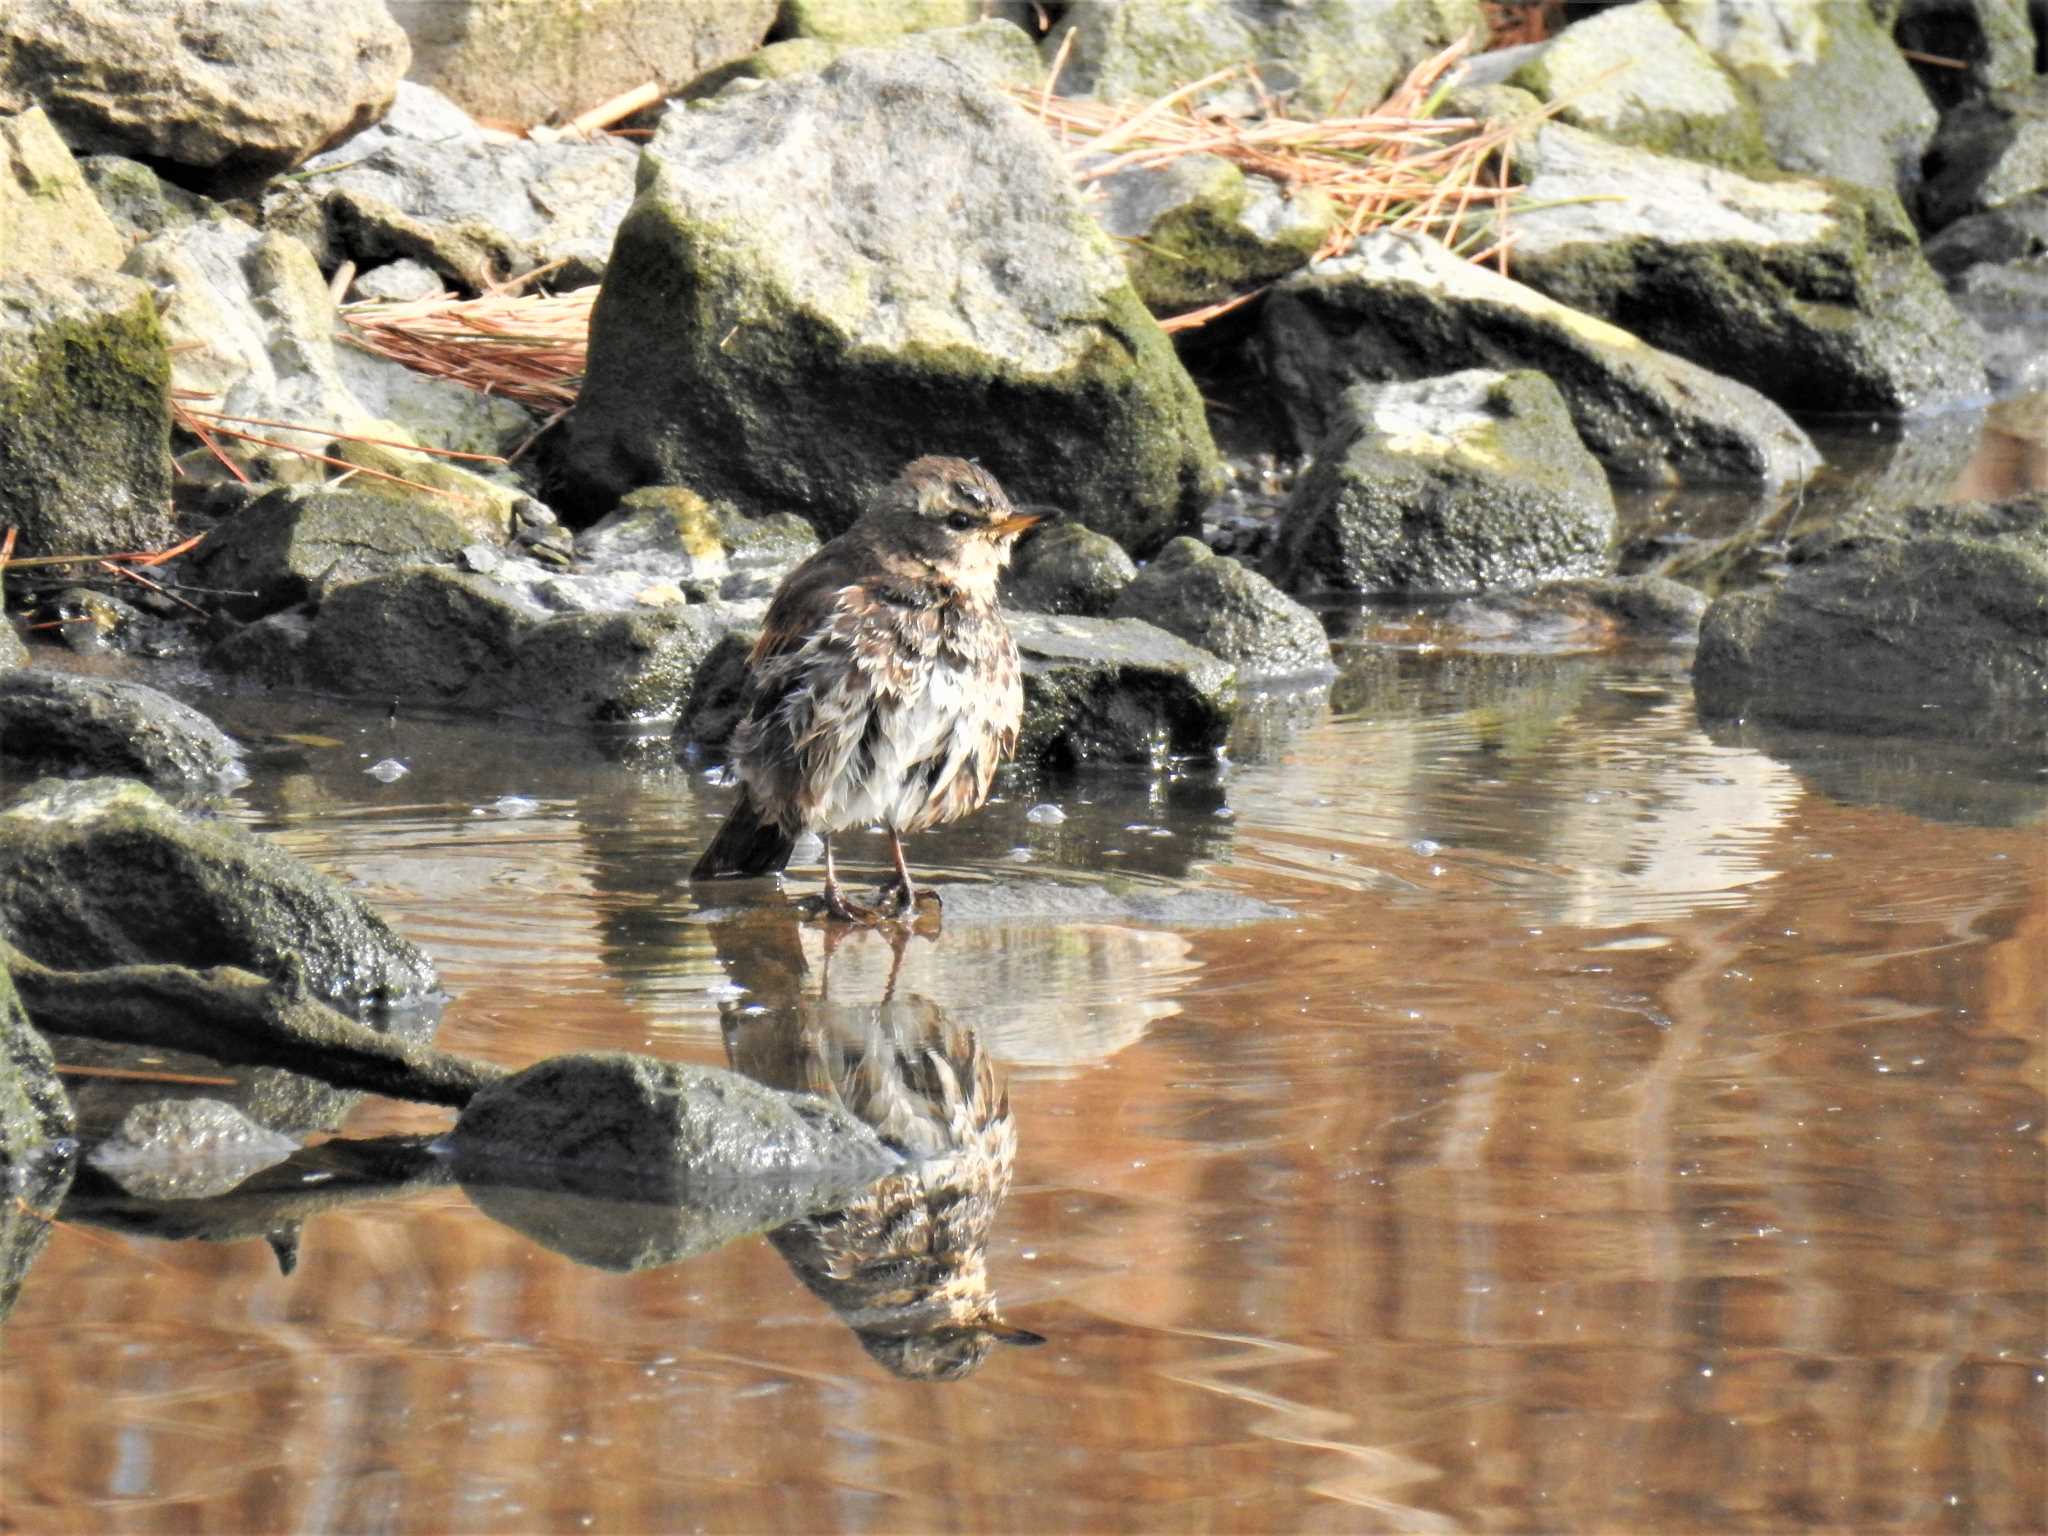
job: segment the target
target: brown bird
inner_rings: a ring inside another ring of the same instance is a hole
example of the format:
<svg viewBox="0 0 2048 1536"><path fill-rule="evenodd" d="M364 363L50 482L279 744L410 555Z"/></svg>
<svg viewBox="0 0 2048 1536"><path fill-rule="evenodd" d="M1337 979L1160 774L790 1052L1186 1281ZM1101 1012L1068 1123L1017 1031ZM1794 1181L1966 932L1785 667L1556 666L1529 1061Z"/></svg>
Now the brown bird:
<svg viewBox="0 0 2048 1536"><path fill-rule="evenodd" d="M917 898L901 837L957 819L986 801L997 766L1013 752L1023 708L1016 648L997 608L997 582L1017 536L1040 517L1017 511L989 472L958 458L922 457L909 464L857 524L798 566L777 591L753 651L731 755L741 783L740 797L693 871L692 879L761 875L784 869L798 836L813 831L824 839L824 907L841 921L871 921L875 914L848 903L836 882L830 839L840 829L879 822L891 837L896 911L911 911Z"/></svg>

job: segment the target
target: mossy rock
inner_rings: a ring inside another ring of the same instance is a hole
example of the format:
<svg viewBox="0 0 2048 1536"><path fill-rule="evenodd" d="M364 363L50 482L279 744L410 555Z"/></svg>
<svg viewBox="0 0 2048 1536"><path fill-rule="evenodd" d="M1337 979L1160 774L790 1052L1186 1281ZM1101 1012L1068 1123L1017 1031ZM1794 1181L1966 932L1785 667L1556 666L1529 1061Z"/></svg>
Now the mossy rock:
<svg viewBox="0 0 2048 1536"><path fill-rule="evenodd" d="M1211 155L1188 155L1164 167L1128 170L1103 179L1098 217L1122 249L1133 286L1154 313L1168 315L1233 297L1305 265L1337 227L1339 215L1327 196L1312 188L1289 190L1264 177L1248 176L1227 160Z"/></svg>
<svg viewBox="0 0 2048 1536"><path fill-rule="evenodd" d="M832 44L863 46L883 44L902 36L934 29L962 27L981 19L981 0L782 0L774 31L781 37L813 39Z"/></svg>

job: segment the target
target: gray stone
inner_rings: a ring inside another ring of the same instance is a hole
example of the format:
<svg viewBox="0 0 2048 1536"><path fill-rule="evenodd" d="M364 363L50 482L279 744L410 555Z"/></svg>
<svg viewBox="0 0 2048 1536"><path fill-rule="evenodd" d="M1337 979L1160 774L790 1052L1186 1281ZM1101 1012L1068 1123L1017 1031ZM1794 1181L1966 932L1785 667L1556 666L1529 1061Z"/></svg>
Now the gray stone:
<svg viewBox="0 0 2048 1536"><path fill-rule="evenodd" d="M725 631L726 619L705 606L671 607L566 615L533 626L521 633L503 670L481 674L459 701L466 707L525 717L567 722L640 723L671 720L679 714L701 666Z"/></svg>
<svg viewBox="0 0 2048 1536"><path fill-rule="evenodd" d="M238 746L201 712L146 685L113 679L24 670L0 675L0 771L15 781L46 775L69 777L114 773L160 785L233 784L247 780Z"/></svg>
<svg viewBox="0 0 2048 1536"><path fill-rule="evenodd" d="M225 674L246 678L270 687L297 687L306 686L306 657L313 623L308 609L294 609L272 614L228 632L208 653L207 665Z"/></svg>
<svg viewBox="0 0 2048 1536"><path fill-rule="evenodd" d="M1919 207L1926 225L1937 230L1962 217L2001 207L2048 189L2048 75L2042 75L2025 87L1999 92L1957 108L1944 119L1927 156Z"/></svg>
<svg viewBox="0 0 2048 1536"><path fill-rule="evenodd" d="M908 33L885 44L892 51L948 58L994 85L1021 87L1036 83L1043 72L1036 48L1022 29L999 19ZM772 43L737 61L702 76L683 93L686 100L714 94L726 88L748 89L734 82L763 82L821 71L846 54L853 45L829 42L815 37L799 36Z"/></svg>
<svg viewBox="0 0 2048 1536"><path fill-rule="evenodd" d="M593 574L631 572L637 579L671 581L684 590L719 594L729 598L770 595L783 576L820 547L815 531L802 519L786 512L751 518L728 503L711 503L684 487L654 486L630 492L613 512L575 536L575 552Z"/></svg>
<svg viewBox="0 0 2048 1536"><path fill-rule="evenodd" d="M1557 119L1609 139L1698 160L1750 170L1767 169L1770 160L1757 107L1713 55L1696 41L1699 25L1683 31L1670 10L1653 0L1609 7L1570 26L1547 43L1533 47L1504 81L1557 105Z"/></svg>
<svg viewBox="0 0 2048 1536"><path fill-rule="evenodd" d="M1018 547L1003 585L1004 599L1018 607L1056 614L1106 616L1118 595L1138 573L1135 563L1116 541L1076 523L1061 523L1033 534Z"/></svg>
<svg viewBox="0 0 2048 1536"><path fill-rule="evenodd" d="M1305 265L1340 224L1331 200L1310 186L1287 191L1268 178L1246 175L1234 163L1212 155L1184 155L1161 167L1132 168L1101 179L1095 211L1106 231L1120 242L1134 289L1156 314L1171 314L1227 299Z"/></svg>
<svg viewBox="0 0 2048 1536"><path fill-rule="evenodd" d="M160 1200L203 1199L226 1193L259 1172L289 1158L299 1147L295 1141L253 1120L234 1104L208 1098L146 1100L130 1108L114 1135L96 1145L85 1159L133 1197Z"/></svg>
<svg viewBox="0 0 2048 1536"><path fill-rule="evenodd" d="M231 6L181 0L139 5L121 0L15 0L0 16L0 111L15 111L39 101L74 149L112 152L236 176L260 176L286 168L375 120L386 109L409 61L410 47L380 0L325 0L315 23L294 0L239 0Z"/></svg>
<svg viewBox="0 0 2048 1536"><path fill-rule="evenodd" d="M855 52L828 69L670 114L645 153L641 192L620 233L592 322L589 371L578 405L556 435L569 510L599 513L635 486L663 480L760 510L800 510L828 534L843 530L910 458L933 451L978 455L1019 501L1056 501L1137 550L1152 548L1198 519L1216 464L1195 388L1127 281L1109 241L1086 213L1050 143L1022 110L956 65L898 54Z"/></svg>
<svg viewBox="0 0 2048 1536"><path fill-rule="evenodd" d="M2013 199L1985 212L1965 216L1944 226L1924 243L1923 253L1937 272L1951 282L1973 267L1985 263L2011 263L2037 260L2048 255L2048 188Z"/></svg>
<svg viewBox="0 0 2048 1536"><path fill-rule="evenodd" d="M1242 678L1286 676L1331 670L1331 646L1319 619L1259 574L1229 557L1216 555L1198 540L1183 537L1168 543L1123 590L1111 610L1112 618L1143 619L1234 665Z"/></svg>
<svg viewBox="0 0 2048 1536"><path fill-rule="evenodd" d="M465 1107L450 1140L465 1183L488 1171L541 1170L600 1189L656 1191L831 1170L876 1177L899 1162L870 1129L836 1103L807 1095L781 1093L728 1071L609 1051L553 1057L481 1090Z"/></svg>
<svg viewBox="0 0 2048 1536"><path fill-rule="evenodd" d="M2027 0L1873 0L1894 10L1893 36L1900 49L1965 63L1961 71L1945 65L1922 65L1917 68L1922 84L1942 111L1993 90L2019 87L2036 73L2037 42L2027 12Z"/></svg>
<svg viewBox="0 0 2048 1536"><path fill-rule="evenodd" d="M1342 102L1363 113L1380 103L1414 66L1466 33L1483 37L1487 26L1476 0L1340 0L1336 3L1246 5L1240 0L1147 0L1141 3L1072 5L1041 46L1047 60L1069 48L1059 88L1113 102L1148 101L1226 67L1252 62L1270 91L1291 92L1296 115L1321 115Z"/></svg>
<svg viewBox="0 0 2048 1536"><path fill-rule="evenodd" d="M11 1313L26 1275L46 1243L54 1216L71 1182L77 1161L69 1151L76 1124L72 1106L58 1075L49 1045L30 1023L7 970L0 967L0 1323Z"/></svg>
<svg viewBox="0 0 2048 1536"><path fill-rule="evenodd" d="M782 0L776 26L778 36L811 38L830 43L860 46L882 44L910 34L938 28L957 28L979 20L982 10L979 0Z"/></svg>
<svg viewBox="0 0 2048 1536"><path fill-rule="evenodd" d="M1236 676L1231 665L1141 620L1014 613L1006 616L1024 664L1025 708L1017 752L1019 759L1067 766L1086 761L1152 762L1167 757L1213 753L1226 738L1235 708Z"/></svg>
<svg viewBox="0 0 2048 1536"><path fill-rule="evenodd" d="M170 361L152 297L144 285L116 275L49 277L17 273L0 276L0 528L19 529L18 555L110 553L161 549L172 542L169 386Z"/></svg>
<svg viewBox="0 0 2048 1536"><path fill-rule="evenodd" d="M203 197L165 180L148 166L120 155L102 154L82 157L78 163L82 176L121 237L119 266L133 244L210 216L211 204Z"/></svg>
<svg viewBox="0 0 2048 1536"><path fill-rule="evenodd" d="M1935 108L1868 5L1759 4L1752 0L1681 0L1671 10L1678 24L1739 81L1757 110L1772 158L1788 172L1843 179L1909 196L1920 180L1920 162L1938 123Z"/></svg>
<svg viewBox="0 0 2048 1536"><path fill-rule="evenodd" d="M587 110L656 77L671 90L758 46L776 15L776 0L581 0L572 8L513 0L387 0L394 20L408 33L414 53L410 79L445 93L473 115L520 127Z"/></svg>
<svg viewBox="0 0 2048 1536"><path fill-rule="evenodd" d="M1474 370L1418 383L1356 386L1345 393L1334 427L1284 509L1268 568L1288 590L1414 596L1526 587L1563 576L1605 574L1616 524L1613 500L1600 466L1575 436L1563 397L1548 379L1531 371L1508 375Z"/></svg>
<svg viewBox="0 0 2048 1536"><path fill-rule="evenodd" d="M444 101L421 101L428 88L409 83L400 92L406 110L318 157L264 198L266 224L305 239L327 267L349 258L363 267L396 258L418 259L454 284L477 290L556 262L550 283L561 290L595 283L603 273L615 232L633 197L636 151L617 139L539 141L481 129Z"/></svg>
<svg viewBox="0 0 2048 1536"><path fill-rule="evenodd" d="M207 586L227 594L218 600L225 611L247 620L318 597L326 587L428 559L450 560L474 535L470 527L431 502L360 487L360 483L335 489L284 487L268 492L216 528L193 556L193 567Z"/></svg>
<svg viewBox="0 0 2048 1536"><path fill-rule="evenodd" d="M409 257L401 257L358 273L350 286L349 297L356 301L408 303L437 296L444 291L441 275L425 263Z"/></svg>
<svg viewBox="0 0 2048 1536"><path fill-rule="evenodd" d="M1457 368L1535 369L1548 375L1564 394L1578 434L1617 480L1647 483L1797 483L1819 468L1819 452L1784 411L1757 392L1655 348L1609 322L1556 302L1517 282L1458 258L1435 243L1399 235L1367 235L1346 256L1322 262L1279 283L1265 305L1263 347L1269 371L1301 442L1312 447L1326 434L1341 390L1355 381L1422 378Z"/></svg>
<svg viewBox="0 0 2048 1536"><path fill-rule="evenodd" d="M1795 726L2004 742L2032 753L2048 747L2048 496L2036 495L2002 503L1928 508L1876 522L1868 534L1853 528L1813 551L1775 588L1723 594L1706 613L1693 675L1700 711L1710 717L1751 716Z"/></svg>
<svg viewBox="0 0 2048 1536"><path fill-rule="evenodd" d="M1521 280L1551 297L1626 327L1644 340L1758 389L1792 410L1910 412L1982 395L1985 380L1978 351L1919 250L1917 235L1894 194L1839 182L1757 178L1609 143L1554 123L1524 142L1516 163L1527 172L1530 206L1515 215L1514 269Z"/></svg>
<svg viewBox="0 0 2048 1536"><path fill-rule="evenodd" d="M328 878L231 822L183 817L146 786L124 779L97 779L74 783L38 782L0 811L0 925L24 953L48 966L71 971L140 963L235 966L272 979L300 975L315 995L346 1005L420 997L437 985L433 968L424 956L353 895Z"/></svg>
<svg viewBox="0 0 2048 1536"><path fill-rule="evenodd" d="M110 273L120 265L128 245L105 212L64 143L39 107L11 117L0 116L0 238L0 272L21 271L47 274Z"/></svg>
<svg viewBox="0 0 2048 1536"><path fill-rule="evenodd" d="M536 617L493 579L440 567L412 566L332 587L317 612L304 655L308 678L314 686L352 695L417 702L455 703L482 678L498 675L510 665L518 636Z"/></svg>

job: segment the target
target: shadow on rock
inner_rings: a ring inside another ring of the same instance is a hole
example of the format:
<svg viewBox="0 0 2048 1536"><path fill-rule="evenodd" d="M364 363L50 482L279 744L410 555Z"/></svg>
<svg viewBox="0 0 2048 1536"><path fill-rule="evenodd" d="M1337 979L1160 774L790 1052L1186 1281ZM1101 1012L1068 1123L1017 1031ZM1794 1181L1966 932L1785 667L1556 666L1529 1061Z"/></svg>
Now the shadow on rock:
<svg viewBox="0 0 2048 1536"><path fill-rule="evenodd" d="M895 994L895 966L879 1000L834 998L829 984L833 951L844 945L888 944L900 955L918 937L899 929L834 935L813 989L793 912L780 904L752 910L716 927L718 952L744 993L722 1010L727 1051L733 1068L764 1084L841 1103L905 1159L904 1165L834 1209L813 1212L772 1231L768 1237L800 1280L852 1328L863 1349L892 1372L908 1379L953 1380L975 1372L999 1344L1036 1345L1043 1337L1004 1322L989 1282L986 1259L989 1235L1010 1183L1017 1145L1007 1091L978 1038L927 997Z"/></svg>

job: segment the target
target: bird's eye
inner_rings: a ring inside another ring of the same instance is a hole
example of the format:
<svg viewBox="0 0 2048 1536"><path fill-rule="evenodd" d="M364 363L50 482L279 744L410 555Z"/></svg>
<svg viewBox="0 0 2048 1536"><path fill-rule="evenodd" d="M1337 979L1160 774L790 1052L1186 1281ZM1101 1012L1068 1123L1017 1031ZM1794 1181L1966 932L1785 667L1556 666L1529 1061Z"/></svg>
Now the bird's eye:
<svg viewBox="0 0 2048 1536"><path fill-rule="evenodd" d="M949 528L957 532L966 532L974 525L974 519L965 513L956 511L948 516L946 521Z"/></svg>

